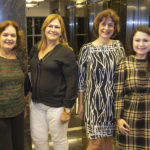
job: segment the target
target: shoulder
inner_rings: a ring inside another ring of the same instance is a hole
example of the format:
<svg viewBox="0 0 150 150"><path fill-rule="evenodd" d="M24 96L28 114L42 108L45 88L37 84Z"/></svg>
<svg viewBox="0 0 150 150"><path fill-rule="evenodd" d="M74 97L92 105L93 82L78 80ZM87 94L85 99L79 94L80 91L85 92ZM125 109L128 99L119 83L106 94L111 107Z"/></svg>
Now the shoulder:
<svg viewBox="0 0 150 150"><path fill-rule="evenodd" d="M124 58L126 56L124 47L122 43L118 40L113 40L113 46L116 51L117 51L121 58L121 60L123 56Z"/></svg>
<svg viewBox="0 0 150 150"><path fill-rule="evenodd" d="M121 41L117 40L112 40L113 44L120 47L123 47L123 45Z"/></svg>
<svg viewBox="0 0 150 150"><path fill-rule="evenodd" d="M120 62L118 66L121 66L125 68L126 65L127 67L129 63L130 64L132 61L133 63L133 57L131 56L127 56L129 57L124 57Z"/></svg>
<svg viewBox="0 0 150 150"><path fill-rule="evenodd" d="M33 51L38 50L38 45L36 44L30 49Z"/></svg>
<svg viewBox="0 0 150 150"><path fill-rule="evenodd" d="M125 63L132 63L136 60L135 59L131 54L130 56L126 57L125 61L127 62Z"/></svg>
<svg viewBox="0 0 150 150"><path fill-rule="evenodd" d="M90 43L83 44L81 48L82 49L86 49L92 47L92 42L88 42Z"/></svg>
<svg viewBox="0 0 150 150"><path fill-rule="evenodd" d="M38 48L37 44L33 46L30 51L29 56L31 59L35 53L38 53Z"/></svg>
<svg viewBox="0 0 150 150"><path fill-rule="evenodd" d="M89 51L92 47L92 42L88 42L90 43L83 44L80 50L80 53L84 53Z"/></svg>
<svg viewBox="0 0 150 150"><path fill-rule="evenodd" d="M67 47L61 44L58 45L54 48L58 49L56 50L61 56L68 57L66 56L71 57L75 57L74 51Z"/></svg>
<svg viewBox="0 0 150 150"><path fill-rule="evenodd" d="M21 48L23 49L15 53L17 57L18 57L23 60L23 59L27 58L27 52L25 48Z"/></svg>

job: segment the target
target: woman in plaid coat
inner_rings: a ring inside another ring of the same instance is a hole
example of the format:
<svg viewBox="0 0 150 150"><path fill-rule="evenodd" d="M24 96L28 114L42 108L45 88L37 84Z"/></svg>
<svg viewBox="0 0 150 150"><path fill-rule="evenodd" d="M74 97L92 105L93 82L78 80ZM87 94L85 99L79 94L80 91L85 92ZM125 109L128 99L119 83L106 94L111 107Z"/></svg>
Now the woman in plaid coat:
<svg viewBox="0 0 150 150"><path fill-rule="evenodd" d="M133 54L125 59L120 64L116 69L115 76L115 90L116 94L115 103L115 115L117 127L118 127L116 133L117 143L116 141L117 150L150 150L150 28L145 26L138 26L134 31L131 37L131 47Z"/></svg>

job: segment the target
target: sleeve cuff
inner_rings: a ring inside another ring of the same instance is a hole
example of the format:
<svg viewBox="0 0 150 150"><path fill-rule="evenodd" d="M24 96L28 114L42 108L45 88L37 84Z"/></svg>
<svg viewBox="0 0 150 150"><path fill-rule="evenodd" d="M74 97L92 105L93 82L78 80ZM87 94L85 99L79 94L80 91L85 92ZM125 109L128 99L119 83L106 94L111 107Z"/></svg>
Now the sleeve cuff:
<svg viewBox="0 0 150 150"><path fill-rule="evenodd" d="M64 100L64 107L68 108L72 108L74 104L76 99L72 99L74 100Z"/></svg>

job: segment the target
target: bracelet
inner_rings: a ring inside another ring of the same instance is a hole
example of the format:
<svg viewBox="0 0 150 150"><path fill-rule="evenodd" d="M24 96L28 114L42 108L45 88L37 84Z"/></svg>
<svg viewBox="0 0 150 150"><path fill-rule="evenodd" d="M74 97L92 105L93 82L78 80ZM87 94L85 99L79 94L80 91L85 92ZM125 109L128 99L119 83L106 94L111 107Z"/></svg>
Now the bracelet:
<svg viewBox="0 0 150 150"><path fill-rule="evenodd" d="M68 113L69 115L71 113L71 109L69 108L64 108L64 112Z"/></svg>

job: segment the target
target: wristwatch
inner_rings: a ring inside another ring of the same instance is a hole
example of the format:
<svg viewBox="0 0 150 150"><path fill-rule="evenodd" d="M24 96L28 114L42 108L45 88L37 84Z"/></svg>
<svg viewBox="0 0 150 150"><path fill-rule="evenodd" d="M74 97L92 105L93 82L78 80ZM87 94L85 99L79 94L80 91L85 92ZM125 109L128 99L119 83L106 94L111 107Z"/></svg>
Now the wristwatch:
<svg viewBox="0 0 150 150"><path fill-rule="evenodd" d="M71 113L71 109L69 108L64 108L64 112L69 113Z"/></svg>

